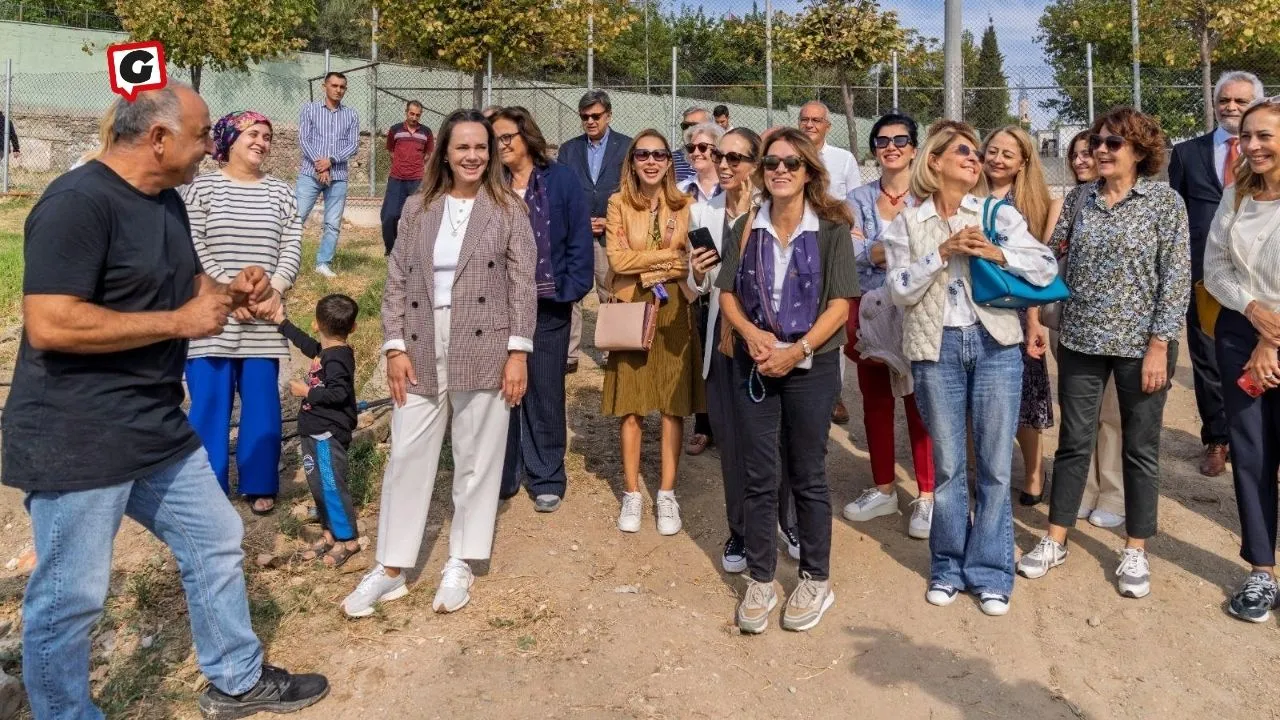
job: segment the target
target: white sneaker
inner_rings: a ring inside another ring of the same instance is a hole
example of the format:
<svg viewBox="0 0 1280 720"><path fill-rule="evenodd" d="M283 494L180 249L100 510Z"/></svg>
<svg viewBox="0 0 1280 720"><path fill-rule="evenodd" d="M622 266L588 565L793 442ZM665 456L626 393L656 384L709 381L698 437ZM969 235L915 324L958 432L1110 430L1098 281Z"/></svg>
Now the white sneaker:
<svg viewBox="0 0 1280 720"><path fill-rule="evenodd" d="M1088 517L1089 522L1096 527L1105 528L1110 528L1117 527L1125 523L1125 516L1116 514L1102 509L1095 509Z"/></svg>
<svg viewBox="0 0 1280 720"><path fill-rule="evenodd" d="M1023 555L1017 563L1017 572L1027 578L1034 579L1042 577L1051 569L1064 563L1069 552L1064 547L1046 535L1033 550Z"/></svg>
<svg viewBox="0 0 1280 720"><path fill-rule="evenodd" d="M1007 614L1009 610L1009 597L1002 594L991 592L983 592L979 595L981 612L989 616L1002 616Z"/></svg>
<svg viewBox="0 0 1280 720"><path fill-rule="evenodd" d="M1077 513L1077 519L1086 519L1090 516L1094 509L1086 506L1082 505Z"/></svg>
<svg viewBox="0 0 1280 720"><path fill-rule="evenodd" d="M337 273L334 272L328 264L320 264L315 267L316 273L326 278L332 279L337 277Z"/></svg>
<svg viewBox="0 0 1280 720"><path fill-rule="evenodd" d="M682 523L679 511L679 506L674 496L659 492L655 505L655 509L657 530L660 535L669 536L676 534L682 529Z"/></svg>
<svg viewBox="0 0 1280 720"><path fill-rule="evenodd" d="M1147 555L1143 549L1133 548L1125 548L1122 552L1121 561L1115 573L1118 578L1118 589L1122 596L1133 598L1142 598L1150 594L1150 569Z"/></svg>
<svg viewBox="0 0 1280 720"><path fill-rule="evenodd" d="M624 491L622 499L621 511L618 521L618 527L620 531L634 533L640 530L643 499L639 492L630 493Z"/></svg>
<svg viewBox="0 0 1280 720"><path fill-rule="evenodd" d="M952 586L940 583L931 583L926 594L926 601L931 604L937 606L946 606L951 604L955 599L958 594L958 590Z"/></svg>
<svg viewBox="0 0 1280 720"><path fill-rule="evenodd" d="M465 561L450 557L442 571L442 579L433 600L433 610L437 612L450 613L459 610L469 602L469 590L474 582L474 576L469 566Z"/></svg>
<svg viewBox="0 0 1280 720"><path fill-rule="evenodd" d="M355 590L347 596L341 604L341 608L347 616L354 618L366 617L373 614L377 603L391 601L403 597L408 591L403 573L393 578L387 575L383 566L379 563L363 578Z"/></svg>
<svg viewBox="0 0 1280 720"><path fill-rule="evenodd" d="M855 522L867 521L879 517L899 513L896 492L885 494L873 487L866 490L856 499L844 507L843 514L846 519Z"/></svg>
<svg viewBox="0 0 1280 720"><path fill-rule="evenodd" d="M908 536L916 539L928 539L930 534L932 517L935 502L931 499L918 498L911 503L914 508L908 527Z"/></svg>

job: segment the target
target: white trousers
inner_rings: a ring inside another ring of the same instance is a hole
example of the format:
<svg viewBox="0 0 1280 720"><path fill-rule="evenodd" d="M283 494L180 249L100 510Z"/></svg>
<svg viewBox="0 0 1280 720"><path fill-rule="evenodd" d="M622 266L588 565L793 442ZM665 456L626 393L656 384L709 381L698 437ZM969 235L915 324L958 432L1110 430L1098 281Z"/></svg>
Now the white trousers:
<svg viewBox="0 0 1280 720"><path fill-rule="evenodd" d="M434 310L436 367L439 393L434 399L410 394L405 405L392 411L390 459L383 480L376 559L386 567L411 568L416 565L428 516L443 441L452 415L452 452L454 463L452 499L454 507L449 544L449 556L472 561L490 558L506 447L510 412L499 390L452 392L448 391L447 362L449 347L450 309Z"/></svg>

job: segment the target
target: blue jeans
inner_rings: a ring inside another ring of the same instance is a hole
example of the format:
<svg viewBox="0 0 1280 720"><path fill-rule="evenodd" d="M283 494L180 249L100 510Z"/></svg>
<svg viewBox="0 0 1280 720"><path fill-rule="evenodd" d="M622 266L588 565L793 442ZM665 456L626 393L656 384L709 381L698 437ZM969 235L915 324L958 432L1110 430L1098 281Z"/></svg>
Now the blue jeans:
<svg viewBox="0 0 1280 720"><path fill-rule="evenodd" d="M324 204L323 232L316 257L316 266L330 264L335 256L347 192L347 182L343 180L334 180L327 186L322 185L314 176L299 174L297 179L296 196L299 216L304 224L309 216L319 196L323 194Z"/></svg>
<svg viewBox="0 0 1280 720"><path fill-rule="evenodd" d="M239 494L251 497L276 497L279 489L279 463L281 452L281 414L278 383L278 360L270 358L200 357L187 360L185 369L191 401L189 418L209 455L210 464L224 493L229 493L229 437L234 399L238 393L241 403L240 421L236 452Z"/></svg>
<svg viewBox="0 0 1280 720"><path fill-rule="evenodd" d="M1019 345L1000 346L980 324L962 328L944 327L938 362L916 361L912 366L917 405L933 441L936 479L935 502L930 539L931 581L978 593L986 591L1011 595L1014 577L1014 547L1010 484L1012 450L1021 399L1022 354ZM970 521L967 451L968 420L971 416L977 468L976 509Z"/></svg>
<svg viewBox="0 0 1280 720"><path fill-rule="evenodd" d="M206 677L216 688L233 695L247 692L259 681L264 651L251 626L242 561L243 522L217 486L206 452L201 448L166 468L141 479L90 490L28 493L25 504L31 517L38 563L28 582L23 604L23 679L35 717L65 720L93 720L104 717L89 698L90 632L100 616L108 590L114 537L125 514L141 524L169 546L177 561L187 601L198 664Z"/></svg>

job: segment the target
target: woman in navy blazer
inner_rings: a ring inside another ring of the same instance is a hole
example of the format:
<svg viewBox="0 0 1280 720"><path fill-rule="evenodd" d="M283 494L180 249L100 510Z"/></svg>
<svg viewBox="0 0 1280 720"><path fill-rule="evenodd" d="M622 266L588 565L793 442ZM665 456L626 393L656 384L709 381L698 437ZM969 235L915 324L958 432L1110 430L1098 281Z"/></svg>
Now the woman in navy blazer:
<svg viewBox="0 0 1280 720"><path fill-rule="evenodd" d="M491 119L500 155L513 190L525 200L539 253L535 273L538 310L533 352L529 360L529 389L522 403L511 412L501 495L505 498L517 494L523 473L538 512L553 512L558 508L566 490L565 453L566 449L565 376L573 305L590 291L594 277L594 252L589 211L574 171L548 159L546 140L530 114L523 106L500 109Z"/></svg>

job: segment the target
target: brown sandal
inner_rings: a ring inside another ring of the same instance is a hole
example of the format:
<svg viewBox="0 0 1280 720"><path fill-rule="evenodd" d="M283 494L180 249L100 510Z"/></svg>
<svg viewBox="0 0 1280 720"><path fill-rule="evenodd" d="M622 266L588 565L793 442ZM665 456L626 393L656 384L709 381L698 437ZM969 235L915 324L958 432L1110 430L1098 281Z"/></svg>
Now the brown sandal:
<svg viewBox="0 0 1280 720"><path fill-rule="evenodd" d="M332 546L323 557L323 562L326 567L331 569L340 567L353 556L361 550L358 544L354 549L347 547L347 541L339 541Z"/></svg>
<svg viewBox="0 0 1280 720"><path fill-rule="evenodd" d="M691 437L685 449L686 455L695 456L702 454L707 448L709 444L709 439L707 435L699 433L695 433Z"/></svg>
<svg viewBox="0 0 1280 720"><path fill-rule="evenodd" d="M322 539L303 549L294 554L294 559L300 562L313 562L319 560L323 557L333 548L333 544L324 539Z"/></svg>

